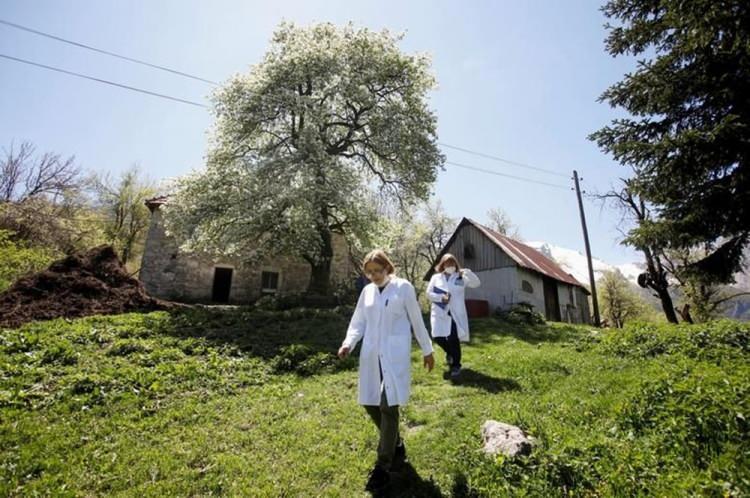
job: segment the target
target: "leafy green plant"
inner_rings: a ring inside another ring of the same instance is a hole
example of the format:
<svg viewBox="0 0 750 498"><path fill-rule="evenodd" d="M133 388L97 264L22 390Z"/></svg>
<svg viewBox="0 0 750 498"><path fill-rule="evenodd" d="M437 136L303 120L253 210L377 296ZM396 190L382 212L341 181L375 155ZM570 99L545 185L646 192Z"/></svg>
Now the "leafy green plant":
<svg viewBox="0 0 750 498"><path fill-rule="evenodd" d="M29 273L39 271L47 267L55 258L57 254L54 250L42 247L36 247L24 242L17 242L12 239L12 232L0 229L0 293L8 288L19 278Z"/></svg>

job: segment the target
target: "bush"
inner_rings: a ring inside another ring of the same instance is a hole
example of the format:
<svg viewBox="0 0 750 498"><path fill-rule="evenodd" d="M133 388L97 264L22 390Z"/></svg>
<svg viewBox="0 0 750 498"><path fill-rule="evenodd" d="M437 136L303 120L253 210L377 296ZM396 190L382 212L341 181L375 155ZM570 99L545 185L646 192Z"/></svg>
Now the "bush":
<svg viewBox="0 0 750 498"><path fill-rule="evenodd" d="M72 343L66 340L58 340L48 345L44 350L41 360L41 364L75 365L79 359Z"/></svg>
<svg viewBox="0 0 750 498"><path fill-rule="evenodd" d="M746 357L750 351L750 324L729 320L722 320L694 325L688 324L674 325L638 324L627 326L622 331L611 331L602 339L602 347L605 352L624 357L652 357L665 354L684 354L690 357L720 361L731 358Z"/></svg>
<svg viewBox="0 0 750 498"><path fill-rule="evenodd" d="M8 288L19 278L29 273L33 273L44 269L52 263L56 256L55 252L47 248L40 247L36 247L20 242L16 242L11 239L13 232L6 230L0 230L0 293Z"/></svg>
<svg viewBox="0 0 750 498"><path fill-rule="evenodd" d="M605 458L610 458L609 448L594 445L586 448L566 447L555 450L536 448L531 455L512 458L499 455L493 459L468 447L460 450L462 465L466 473L460 477L465 480L463 496L489 497L494 496L598 496L595 490L602 477L598 472L597 463Z"/></svg>
<svg viewBox="0 0 750 498"><path fill-rule="evenodd" d="M309 376L335 372L336 371L349 368L353 365L354 360L350 357L345 360L339 360L335 354L323 352L316 352L310 347L306 345L296 344L282 347L279 354L271 360L271 368L276 373L294 373L301 376Z"/></svg>
<svg viewBox="0 0 750 498"><path fill-rule="evenodd" d="M736 444L747 446L750 442L750 426L744 415L750 407L750 387L746 381L750 376L750 369L744 364L737 364L730 371L707 363L676 368L663 378L644 383L642 394L629 402L624 408L621 415L621 424L625 430L632 430L635 435L653 437L662 441L659 447L666 460L671 461L687 460L700 468L705 468L730 446Z"/></svg>
<svg viewBox="0 0 750 498"><path fill-rule="evenodd" d="M134 353L145 353L150 352L150 348L142 342L137 340L129 340L119 340L114 343L107 353L110 356L127 356Z"/></svg>
<svg viewBox="0 0 750 498"><path fill-rule="evenodd" d="M506 310L499 308L496 309L495 314L499 319L513 323L523 323L531 325L542 325L546 323L544 316L534 310L532 305L528 303L523 302L512 305L510 309Z"/></svg>

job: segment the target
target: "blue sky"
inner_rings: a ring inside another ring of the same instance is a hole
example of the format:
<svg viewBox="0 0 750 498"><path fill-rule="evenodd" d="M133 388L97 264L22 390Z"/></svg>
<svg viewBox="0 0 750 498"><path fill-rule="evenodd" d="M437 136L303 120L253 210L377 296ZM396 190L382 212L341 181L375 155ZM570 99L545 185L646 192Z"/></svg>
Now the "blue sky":
<svg viewBox="0 0 750 498"><path fill-rule="evenodd" d="M272 33L282 19L304 25L322 20L405 32L403 51L430 53L439 87L430 97L439 122L439 141L570 175L575 168L584 179L583 186L587 191L605 190L628 172L585 138L620 113L595 101L604 89L634 68L634 60L613 58L604 52L605 29L599 1L351 1L277 0L273 2L227 1L38 1L4 0L0 5L0 18L69 39L220 82L260 61ZM210 111L0 59L0 148L26 139L35 143L40 150L75 156L82 168L115 174L136 162L153 179L178 176L202 165L212 120ZM435 194L451 216L485 220L488 209L500 207L508 213L524 237L583 251L583 242L574 192L446 166L435 186ZM95 53L0 25L0 53L178 97L205 103L212 86ZM617 244L619 215L587 200L585 205L594 256L615 264L638 260L636 253ZM539 173L448 149L444 150L450 161L556 184L572 185L566 178Z"/></svg>

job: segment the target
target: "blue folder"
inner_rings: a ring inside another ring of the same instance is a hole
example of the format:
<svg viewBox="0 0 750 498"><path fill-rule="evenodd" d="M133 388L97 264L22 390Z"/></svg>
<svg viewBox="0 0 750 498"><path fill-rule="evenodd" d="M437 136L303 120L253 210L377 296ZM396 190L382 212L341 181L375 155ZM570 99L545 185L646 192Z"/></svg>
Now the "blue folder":
<svg viewBox="0 0 750 498"><path fill-rule="evenodd" d="M438 294L448 294L448 292L438 287L433 287L433 291ZM445 309L448 303L440 302L434 303L442 309Z"/></svg>

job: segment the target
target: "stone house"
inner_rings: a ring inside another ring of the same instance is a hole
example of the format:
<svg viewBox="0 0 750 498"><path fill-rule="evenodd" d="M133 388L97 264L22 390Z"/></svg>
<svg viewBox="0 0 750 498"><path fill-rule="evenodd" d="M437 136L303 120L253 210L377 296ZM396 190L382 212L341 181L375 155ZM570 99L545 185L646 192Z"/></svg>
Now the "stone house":
<svg viewBox="0 0 750 498"><path fill-rule="evenodd" d="M189 303L219 303L242 304L251 303L265 295L275 295L279 296L304 293L308 286L311 272L309 264L302 259L280 255L259 263L248 264L240 260L217 256L201 255L180 251L175 240L166 234L161 206L167 202L167 196L147 200L146 204L152 213L143 255L139 277L150 295L164 299ZM332 263L332 282L353 282L356 269L343 236L334 234L334 259Z"/></svg>
<svg viewBox="0 0 750 498"><path fill-rule="evenodd" d="M530 305L548 320L575 323L591 323L588 298L590 292L570 274L565 272L559 265L538 251L522 243L501 234L468 218L464 217L436 259L449 252L455 256L461 266L469 268L478 275L482 283L478 288L466 289L466 300L487 301L489 310L507 310L515 305L522 304ZM429 280L435 269L431 269L424 279Z"/></svg>

